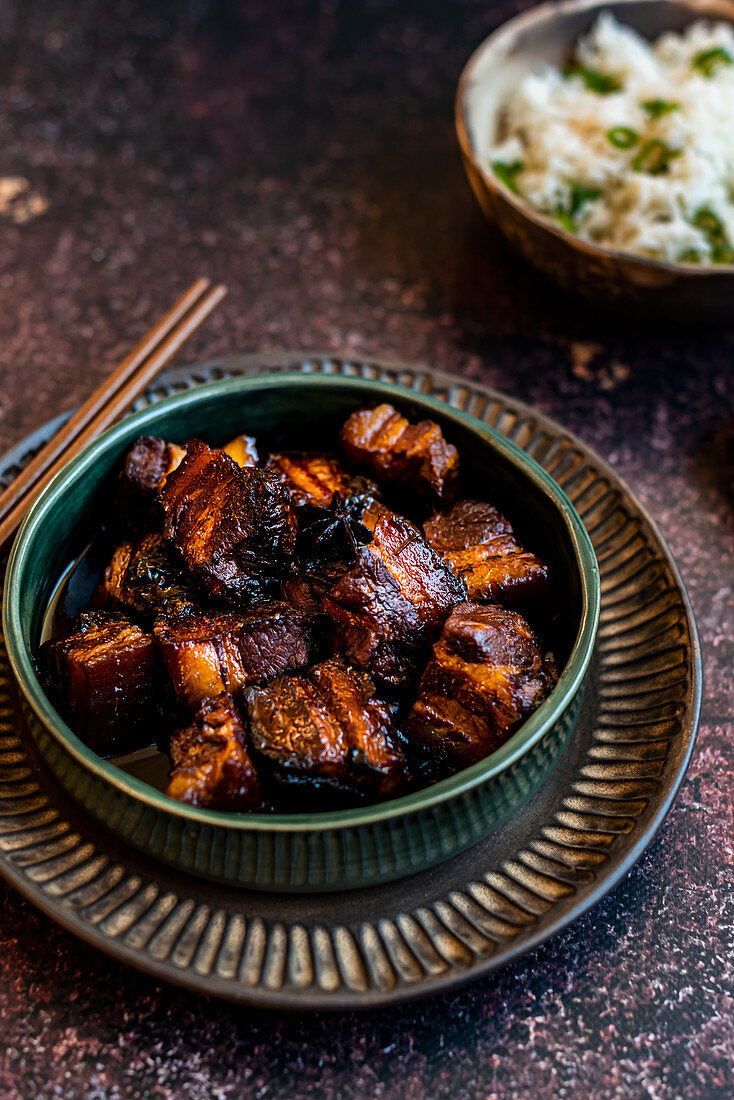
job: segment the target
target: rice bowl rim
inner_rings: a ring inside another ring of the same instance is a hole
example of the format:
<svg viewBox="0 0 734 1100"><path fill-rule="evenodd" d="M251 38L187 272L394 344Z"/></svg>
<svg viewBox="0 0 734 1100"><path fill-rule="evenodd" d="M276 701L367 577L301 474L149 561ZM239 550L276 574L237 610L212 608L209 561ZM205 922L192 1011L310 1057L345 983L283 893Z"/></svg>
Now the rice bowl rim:
<svg viewBox="0 0 734 1100"><path fill-rule="evenodd" d="M551 234L566 245L586 251L602 260L616 257L662 272L689 274L696 277L734 275L734 263L705 264L680 261L659 260L636 253L586 240L564 228L550 216L532 206L528 200L512 192L492 171L488 162L475 151L469 129L467 95L468 87L476 81L475 72L487 55L496 52L502 56L502 46L510 40L518 38L530 27L550 22L574 13L588 13L608 11L612 5L601 0L563 0L559 4L551 0L509 19L484 39L470 57L460 75L455 98L455 125L462 154L478 172L486 188L508 204L521 216ZM681 7L690 7L692 20L717 18L734 25L734 0L678 0ZM660 5L660 0L613 0L613 7L638 6L648 3ZM659 35L676 29L661 28Z"/></svg>

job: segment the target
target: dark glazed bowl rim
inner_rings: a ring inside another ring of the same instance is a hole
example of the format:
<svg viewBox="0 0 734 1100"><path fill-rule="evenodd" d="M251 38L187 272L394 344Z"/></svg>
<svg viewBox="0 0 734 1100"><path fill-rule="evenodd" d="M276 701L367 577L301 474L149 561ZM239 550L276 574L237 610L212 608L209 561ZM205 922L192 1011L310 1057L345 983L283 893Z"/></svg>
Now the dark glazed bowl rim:
<svg viewBox="0 0 734 1100"><path fill-rule="evenodd" d="M297 373L231 378L207 384L163 400L138 413L128 416L94 440L49 483L30 511L12 547L6 575L3 605L3 625L10 664L20 688L41 723L82 767L134 799L184 821L247 831L281 832L326 831L378 823L426 809L457 797L505 770L534 746L555 723L581 688L592 654L598 625L601 597L598 565L591 541L573 505L549 474L517 446L475 418L432 397L401 386L356 378ZM419 791L375 805L319 814L243 814L198 808L179 803L97 755L83 743L55 711L36 674L32 656L24 644L21 602L23 575L46 516L53 511L70 482L80 481L102 453L116 448L124 436L131 438L155 431L155 422L172 410L189 408L213 397L223 400L258 390L287 387L368 391L386 402L398 395L442 419L452 421L473 432L484 446L500 451L523 475L550 498L563 521L578 568L582 598L581 621L570 655L553 692L502 747L485 759L451 777Z"/></svg>
<svg viewBox="0 0 734 1100"><path fill-rule="evenodd" d="M551 217L536 209L526 200L515 194L495 176L490 166L474 149L468 123L467 89L474 79L475 71L487 55L494 52L502 53L502 46L508 40L532 27L556 21L574 13L601 13L611 5L603 0L551 0L509 19L488 36L471 55L460 76L455 97L455 127L462 154L473 166L487 189L505 201L523 218L553 235L563 246L586 254L589 258L610 259L617 258L647 270L702 279L708 276L734 275L734 263L705 265L652 259L639 254L587 241L565 229ZM734 24L734 0L679 0L680 5L690 7L692 21L697 18L713 18L713 7L720 9L717 16ZM661 0L613 0L615 6L641 6L647 3L660 5ZM661 27L660 34L667 28Z"/></svg>

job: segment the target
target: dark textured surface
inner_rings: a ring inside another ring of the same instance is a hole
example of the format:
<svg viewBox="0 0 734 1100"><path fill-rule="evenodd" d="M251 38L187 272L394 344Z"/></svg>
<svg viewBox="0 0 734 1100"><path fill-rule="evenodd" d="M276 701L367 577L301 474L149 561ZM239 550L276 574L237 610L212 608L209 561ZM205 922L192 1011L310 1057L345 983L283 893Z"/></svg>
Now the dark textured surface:
<svg viewBox="0 0 734 1100"><path fill-rule="evenodd" d="M444 998L371 1016L315 1019L255 1016L158 987L81 946L3 887L0 935L0 1092L3 1096L408 1097L576 1096L725 1097L732 1092L732 700L732 366L734 330L629 329L559 295L509 256L485 227L463 180L452 133L451 98L461 64L484 34L512 11L510 5L440 4L316 4L248 5L237 26L186 25L178 6L63 4L2 5L2 174L24 176L49 205L47 213L20 223L2 216L0 446L10 445L38 423L81 398L184 285L203 270L227 280L231 296L187 352L189 360L227 351L302 345L425 360L515 393L567 424L611 461L657 518L679 561L696 609L704 647L706 696L699 746L677 804L648 854L611 896L566 933L495 977Z"/></svg>

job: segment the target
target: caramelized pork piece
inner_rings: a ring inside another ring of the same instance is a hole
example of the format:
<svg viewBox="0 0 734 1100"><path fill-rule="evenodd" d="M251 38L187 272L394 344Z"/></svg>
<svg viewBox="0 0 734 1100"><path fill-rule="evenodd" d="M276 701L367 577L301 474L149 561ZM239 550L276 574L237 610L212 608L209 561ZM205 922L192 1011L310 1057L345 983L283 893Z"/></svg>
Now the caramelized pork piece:
<svg viewBox="0 0 734 1100"><path fill-rule="evenodd" d="M357 410L342 427L341 439L345 454L356 464L367 467L375 475L414 491L430 502L449 502L455 495L458 481L459 459L457 449L446 442L438 425L431 421L422 421L413 425L388 403L375 408Z"/></svg>
<svg viewBox="0 0 734 1100"><path fill-rule="evenodd" d="M356 497L365 498L380 495L376 484L368 479L353 475L332 455L317 453L272 453L265 462L266 467L272 470L289 491L293 503L299 507L308 504L328 506L337 492L344 502Z"/></svg>
<svg viewBox="0 0 734 1100"><path fill-rule="evenodd" d="M152 742L156 731L154 727L162 679L153 638L120 613L98 611L82 613L72 629L43 645L40 656L52 696L56 699L73 728L95 752L103 756L127 753Z"/></svg>
<svg viewBox="0 0 734 1100"><path fill-rule="evenodd" d="M321 599L321 608L331 619L335 646L357 666L367 670L379 683L396 688L404 687L414 679L417 669L424 660L432 638L454 605L464 599L463 586L412 525L393 513L382 513L376 522L372 542L359 550L356 562Z"/></svg>
<svg viewBox="0 0 734 1100"><path fill-rule="evenodd" d="M273 602L242 611L228 610L196 613L181 617L163 616L157 620L154 629L155 638L178 697L191 707L197 707L203 699L215 697L224 692L234 694L246 686L265 681L287 671L300 669L308 663L311 644L312 621L310 617L282 602Z"/></svg>
<svg viewBox="0 0 734 1100"><path fill-rule="evenodd" d="M282 580L290 570L296 542L295 512L285 489L271 471L253 467L242 469L224 452L212 449L198 439L188 443L186 458L164 484L160 497L165 517L163 533L177 550L192 573L211 597L236 602L258 595L268 583Z"/></svg>
<svg viewBox="0 0 734 1100"><path fill-rule="evenodd" d="M118 481L115 503L115 524L135 534L141 534L160 525L161 515L158 500L158 493L166 479L181 462L186 452L182 447L165 441L157 437L146 436L138 439L127 454Z"/></svg>
<svg viewBox="0 0 734 1100"><path fill-rule="evenodd" d="M214 699L207 699L201 705L191 725L173 734L170 750L173 765L167 790L168 797L191 805L229 811L255 811L263 808L263 798L258 776L247 750L246 732L239 713L231 697L224 694Z"/></svg>
<svg viewBox="0 0 734 1100"><path fill-rule="evenodd" d="M540 558L524 549L516 539L510 524L492 505L477 500L461 500L446 511L438 513L424 524L425 539L444 559L457 577L463 581L470 599L496 601L513 606L522 605L547 596L550 584L549 568Z"/></svg>
<svg viewBox="0 0 734 1100"><path fill-rule="evenodd" d="M478 761L497 749L549 694L555 682L555 668L546 661L530 626L520 615L495 605L486 606L465 602L455 607L445 623L421 682L417 700L408 719L406 733L413 750L427 762L427 771L439 775L456 771Z"/></svg>
<svg viewBox="0 0 734 1100"><path fill-rule="evenodd" d="M256 440L253 437L245 435L238 435L221 449L236 462L236 464L242 468L257 466L259 461L259 457L256 444Z"/></svg>
<svg viewBox="0 0 734 1100"><path fill-rule="evenodd" d="M126 542L117 547L94 596L97 606L125 607L145 616L164 609L168 614L180 615L196 609L197 603L192 587L188 585L182 567L175 562L162 536L158 534L145 535L139 542Z"/></svg>
<svg viewBox="0 0 734 1100"><path fill-rule="evenodd" d="M441 554L450 551L458 551L471 549L479 545L489 544L496 540L501 540L503 536L508 536L510 542L514 542L513 529L508 520L492 505L482 501L466 499L458 501L450 508L436 514L423 524L426 539L435 551Z"/></svg>
<svg viewBox="0 0 734 1100"><path fill-rule="evenodd" d="M307 614L317 614L320 610L322 598L348 570L348 563L334 561L310 569L306 568L287 580L283 585L281 591L284 600L293 607Z"/></svg>
<svg viewBox="0 0 734 1100"><path fill-rule="evenodd" d="M374 685L367 675L348 666L341 658L335 657L311 668L302 676L283 676L264 687L249 689L246 695L252 749L256 759L263 761L281 784L307 787L312 790L314 806L318 808L319 786L374 797L384 797L395 792L405 778L405 765L388 705L375 696Z"/></svg>

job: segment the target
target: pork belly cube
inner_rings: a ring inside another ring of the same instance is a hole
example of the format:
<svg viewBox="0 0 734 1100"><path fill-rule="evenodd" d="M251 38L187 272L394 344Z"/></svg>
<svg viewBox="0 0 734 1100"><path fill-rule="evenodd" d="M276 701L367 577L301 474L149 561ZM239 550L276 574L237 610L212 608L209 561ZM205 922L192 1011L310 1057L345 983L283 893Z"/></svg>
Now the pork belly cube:
<svg viewBox="0 0 734 1100"><path fill-rule="evenodd" d="M282 598L296 609L312 616L320 612L322 598L348 570L348 564L342 561L321 563L317 568L302 570L284 582L281 591Z"/></svg>
<svg viewBox="0 0 734 1100"><path fill-rule="evenodd" d="M256 444L256 440L252 437L247 435L238 435L221 449L242 468L257 466L259 462L259 457Z"/></svg>
<svg viewBox="0 0 734 1100"><path fill-rule="evenodd" d="M497 749L550 693L555 682L555 667L546 660L529 624L518 614L498 606L465 602L456 606L446 621L421 681L418 696L407 722L406 733L412 748L438 774L451 773L478 761Z"/></svg>
<svg viewBox="0 0 734 1100"><path fill-rule="evenodd" d="M464 581L469 599L495 601L512 606L523 606L546 597L550 588L550 571L548 565L535 555L524 549L517 540L510 524L491 504L474 500L461 500L448 509L435 515L424 524L425 539L444 559L457 577Z"/></svg>
<svg viewBox="0 0 734 1100"><path fill-rule="evenodd" d="M503 536L508 536L514 542L513 529L509 521L490 503L469 499L463 499L455 503L449 508L437 513L423 524L426 539L433 549L440 553L470 549L476 546L490 543L494 540L501 540Z"/></svg>
<svg viewBox="0 0 734 1100"><path fill-rule="evenodd" d="M356 497L365 498L379 495L379 487L368 479L352 475L334 456L318 453L271 453L265 463L286 487L294 504L299 507L310 503L324 507L329 505L337 492L344 502Z"/></svg>
<svg viewBox="0 0 734 1100"><path fill-rule="evenodd" d="M150 533L137 542L126 542L117 547L94 595L94 602L99 606L125 607L142 615L150 615L163 609L170 614L180 615L194 610L197 606L196 596L186 578L183 568L174 560L162 535Z"/></svg>
<svg viewBox="0 0 734 1100"><path fill-rule="evenodd" d="M238 603L261 594L263 587L283 579L290 569L295 548L297 528L294 510L286 490L271 471L254 467L242 469L222 450L213 450L198 439L188 443L186 458L164 484L160 497L165 517L163 532L210 597Z"/></svg>
<svg viewBox="0 0 734 1100"><path fill-rule="evenodd" d="M153 742L155 734L154 726L162 682L161 671L153 637L119 613L105 611L83 612L72 629L42 645L40 657L41 665L46 674L50 690L75 731L101 757L127 753Z"/></svg>
<svg viewBox="0 0 734 1100"><path fill-rule="evenodd" d="M404 687L413 680L426 655L433 637L454 605L465 598L462 584L410 523L393 513L382 513L376 521L372 542L360 549L356 562L321 599L321 609L331 619L334 644L354 664L368 671L381 684L395 688Z"/></svg>
<svg viewBox="0 0 734 1100"><path fill-rule="evenodd" d="M160 526L161 516L158 494L167 477L177 468L186 453L184 448L152 436L145 436L137 439L126 456L118 480L114 514L115 525L127 530L132 534L141 534Z"/></svg>
<svg viewBox="0 0 734 1100"><path fill-rule="evenodd" d="M216 698L203 701L191 724L173 735L170 746L172 764L167 793L173 799L191 805L229 811L255 811L263 808L263 797L258 775L248 752L246 732L239 712L231 696L223 694Z"/></svg>
<svg viewBox="0 0 734 1100"><path fill-rule="evenodd" d="M162 616L155 622L154 635L177 696L193 709L205 698L213 698L223 693L235 694L247 685L268 680L286 671L300 669L308 663L311 645L312 619L285 603L276 601L242 611L228 610L195 613L180 617Z"/></svg>
<svg viewBox="0 0 734 1100"><path fill-rule="evenodd" d="M446 442L438 425L430 420L412 424L388 403L375 408L357 410L344 424L341 435L342 446L347 457L357 465L366 466L375 476L413 490L430 502L449 502L455 495L458 483L459 457L455 447Z"/></svg>
<svg viewBox="0 0 734 1100"><path fill-rule="evenodd" d="M247 690L246 700L252 749L256 759L262 760L279 783L313 790L314 807L318 808L318 788L323 785L340 791L372 797L384 797L395 792L406 779L405 761L394 727L390 708L375 695L375 686L366 674L348 666L340 657L334 657L309 669L304 676L282 676L266 686Z"/></svg>

